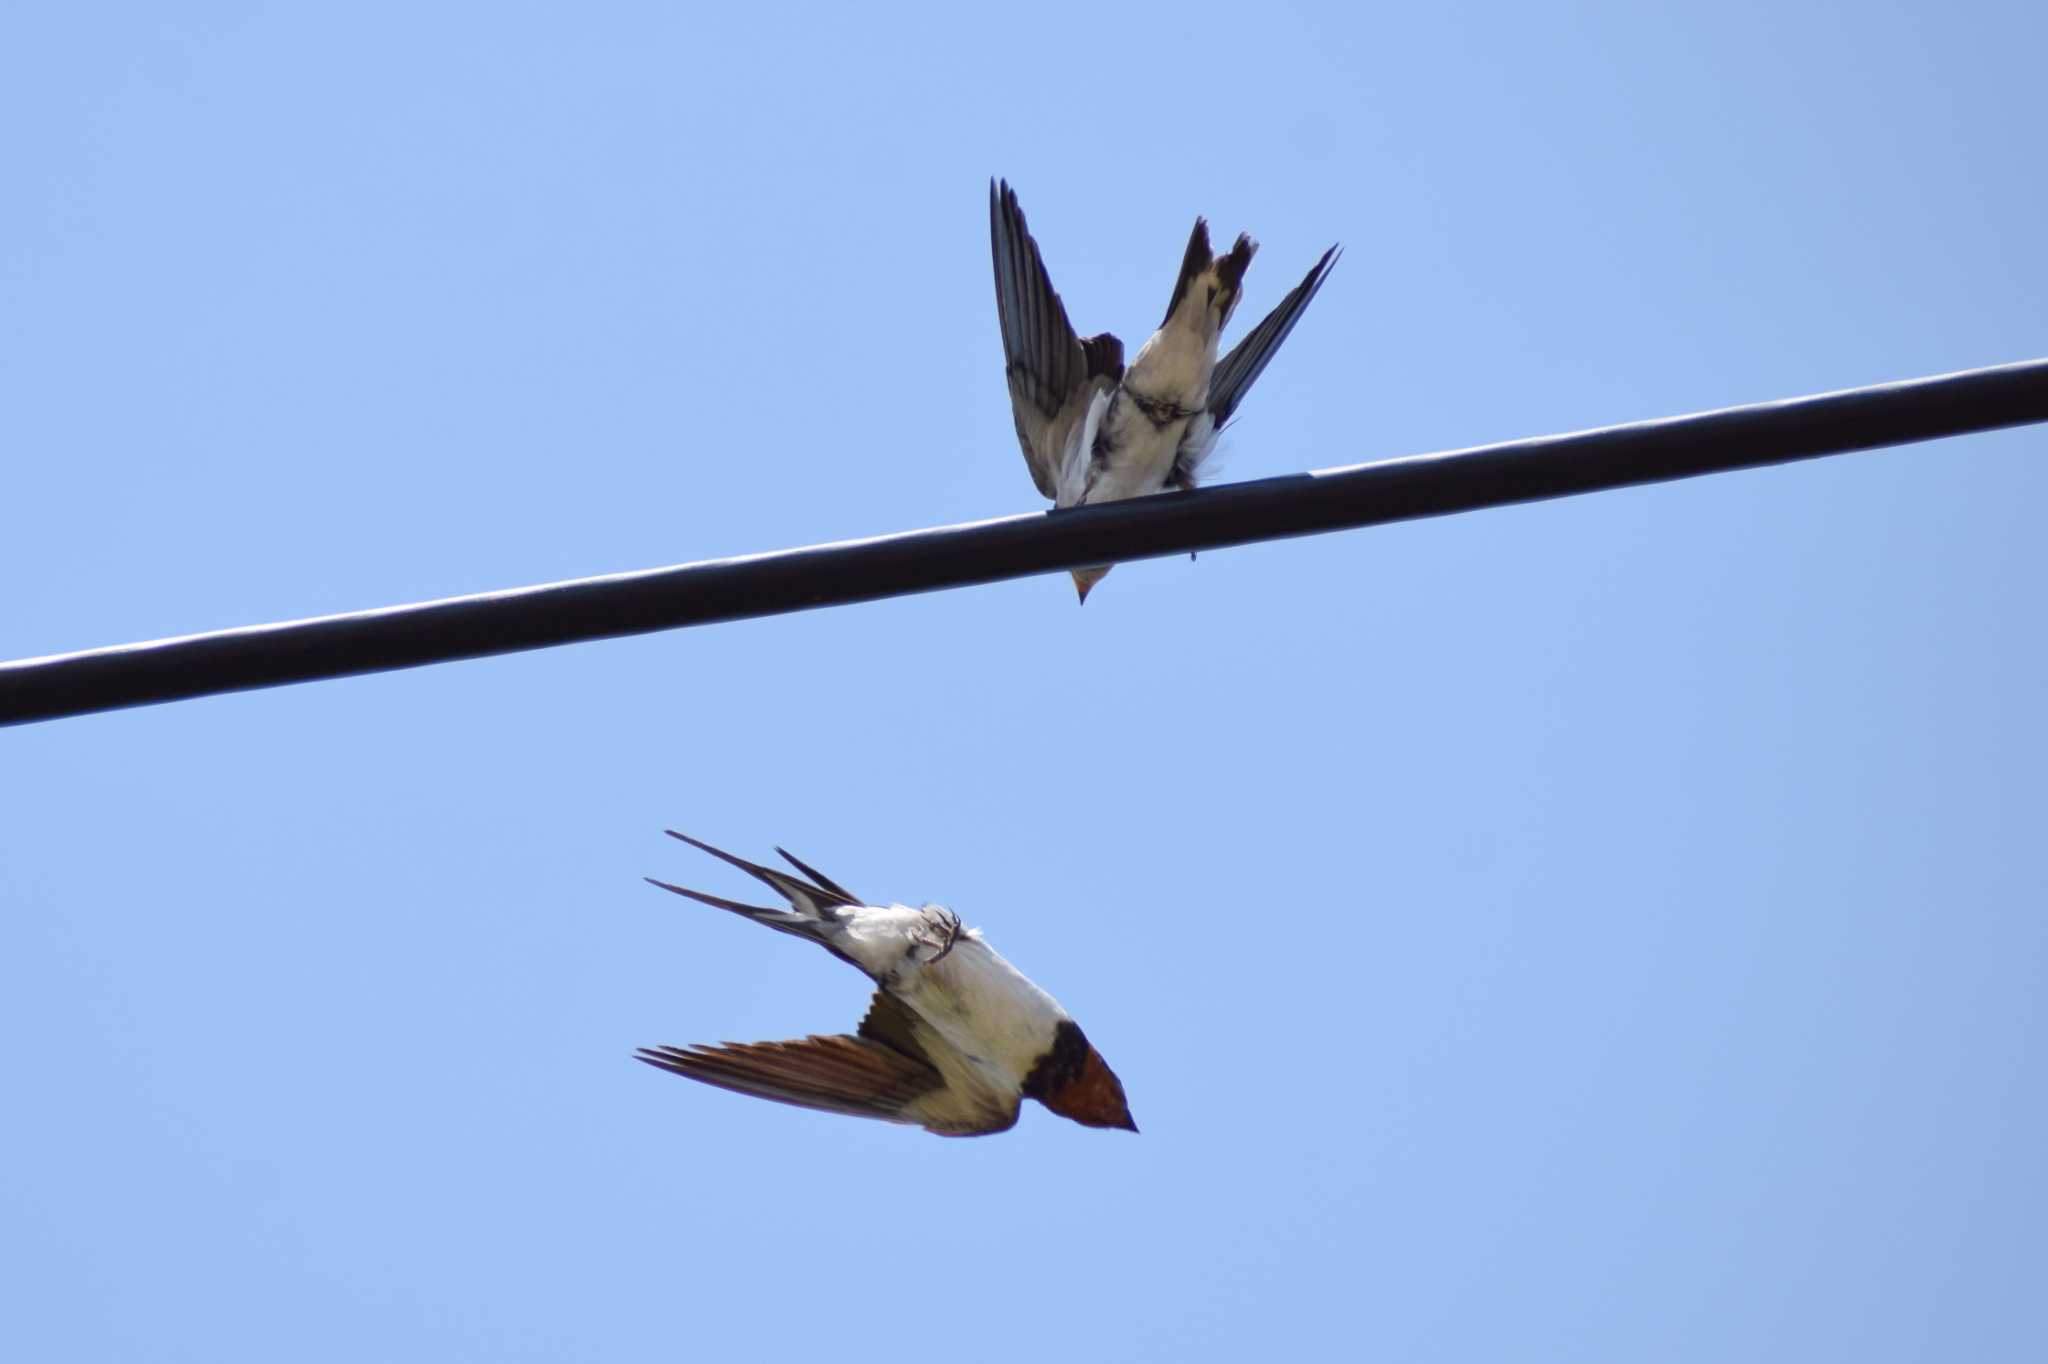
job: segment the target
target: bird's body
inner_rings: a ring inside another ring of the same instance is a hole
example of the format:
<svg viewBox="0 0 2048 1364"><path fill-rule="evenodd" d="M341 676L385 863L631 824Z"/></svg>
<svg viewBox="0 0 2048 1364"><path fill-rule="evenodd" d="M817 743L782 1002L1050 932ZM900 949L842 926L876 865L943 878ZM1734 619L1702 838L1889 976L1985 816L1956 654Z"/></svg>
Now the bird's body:
<svg viewBox="0 0 2048 1364"><path fill-rule="evenodd" d="M1150 494L1165 489L1197 420L1204 417L1221 328L1227 314L1217 306L1200 302L1216 287L1213 267L1180 294L1164 325L1142 346L1109 399L1096 431L1087 477L1070 506Z"/></svg>
<svg viewBox="0 0 2048 1364"><path fill-rule="evenodd" d="M1258 247L1243 234L1221 258L1212 253L1205 219L1196 219L1163 324L1125 367L1121 341L1110 332L1082 339L1075 334L1009 185L991 183L991 237L999 322L1017 433L1035 484L1063 509L1194 486L1224 424L1321 286L1338 253L1333 246L1267 317L1219 362L1218 341L1241 296L1243 277ZM1081 599L1108 570L1107 566L1073 571Z"/></svg>
<svg viewBox="0 0 2048 1364"><path fill-rule="evenodd" d="M762 880L789 901L788 911L744 905L658 881L653 884L814 942L866 973L879 988L856 1034L774 1043L642 1048L639 1060L705 1083L803 1107L922 1126L943 1136L995 1133L1015 1125L1022 1099L1033 1098L1081 1124L1134 1129L1120 1083L1061 1006L943 907L869 906L784 852L807 880L745 861L681 834L672 834Z"/></svg>

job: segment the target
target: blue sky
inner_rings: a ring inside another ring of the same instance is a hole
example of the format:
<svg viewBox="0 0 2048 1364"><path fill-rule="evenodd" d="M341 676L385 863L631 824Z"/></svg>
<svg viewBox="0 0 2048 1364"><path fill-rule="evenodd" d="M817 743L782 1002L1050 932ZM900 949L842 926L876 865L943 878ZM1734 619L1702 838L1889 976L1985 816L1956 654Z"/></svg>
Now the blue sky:
<svg viewBox="0 0 2048 1364"><path fill-rule="evenodd" d="M11 1100L0 1133L0 1347L17 1359L872 1358L949 1349L974 1358L2036 1359L2048 1329L2042 786L2048 432L2038 429L1122 568L1079 610L1063 577L69 721L0 733L0 1016ZM1344 261L1244 408L1220 476L1255 477L2017 360L2045 352L2040 6L1304 7L846 13L660 6L48 6L0 20L0 450L0 657L17 657L1000 515L1037 506L1007 415L987 265L986 180L1014 181L1077 325L1140 340L1163 306L1192 215L1259 237L1247 320L1336 240ZM633 1065L633 1046L843 1031L864 1008L863 981L822 954L646 887L644 874L733 895L749 885L659 833L669 825L758 856L779 841L868 896L949 903L1071 1008L1125 1080L1143 1136L1084 1131L1036 1109L1008 1136L968 1143L749 1102Z"/></svg>

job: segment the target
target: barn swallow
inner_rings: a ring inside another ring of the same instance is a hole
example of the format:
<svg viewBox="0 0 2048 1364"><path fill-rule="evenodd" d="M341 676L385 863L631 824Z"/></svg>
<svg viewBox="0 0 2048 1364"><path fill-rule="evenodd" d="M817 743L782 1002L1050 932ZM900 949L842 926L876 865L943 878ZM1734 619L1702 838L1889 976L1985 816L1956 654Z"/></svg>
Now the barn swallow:
<svg viewBox="0 0 2048 1364"><path fill-rule="evenodd" d="M1015 194L1006 182L990 182L991 239L998 315L1017 434L1036 487L1060 509L1192 487L1220 432L1322 285L1340 252L1334 245L1259 324L1218 362L1218 342L1240 299L1243 279L1258 244L1241 233L1227 254L1214 256L1205 218L1195 221L1163 323L1125 367L1122 342L1110 332L1079 339L1048 276ZM1071 571L1081 600L1110 569L1106 565Z"/></svg>
<svg viewBox="0 0 2048 1364"><path fill-rule="evenodd" d="M991 1134L1012 1128L1025 1097L1083 1125L1136 1131L1120 1081L1058 1002L1001 957L953 912L937 905L873 907L779 847L777 851L801 876L746 861L681 833L668 833L769 885L789 908L754 907L647 877L655 886L815 943L868 975L879 986L856 1033L779 1042L641 1048L635 1056L650 1065L709 1085L805 1108L914 1125L948 1137Z"/></svg>

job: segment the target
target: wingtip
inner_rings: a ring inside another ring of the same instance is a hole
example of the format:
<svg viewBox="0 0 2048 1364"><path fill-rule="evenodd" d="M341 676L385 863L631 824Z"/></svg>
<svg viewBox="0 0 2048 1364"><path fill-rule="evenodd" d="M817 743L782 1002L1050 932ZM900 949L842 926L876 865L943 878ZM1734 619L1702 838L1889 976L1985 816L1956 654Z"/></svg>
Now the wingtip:
<svg viewBox="0 0 2048 1364"><path fill-rule="evenodd" d="M1312 294L1320 289L1343 253L1342 244L1333 244L1318 259L1304 277L1303 286Z"/></svg>
<svg viewBox="0 0 2048 1364"><path fill-rule="evenodd" d="M638 1048L630 1055L632 1059L668 1074L697 1079L704 1078L688 1063L696 1056L694 1051L679 1047L664 1045Z"/></svg>

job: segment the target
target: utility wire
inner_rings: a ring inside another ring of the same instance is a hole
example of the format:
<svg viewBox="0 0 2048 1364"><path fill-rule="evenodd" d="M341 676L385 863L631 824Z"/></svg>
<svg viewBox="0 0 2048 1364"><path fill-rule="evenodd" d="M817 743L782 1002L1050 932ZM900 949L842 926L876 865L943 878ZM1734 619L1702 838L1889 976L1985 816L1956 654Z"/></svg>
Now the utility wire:
<svg viewBox="0 0 2048 1364"><path fill-rule="evenodd" d="M0 663L0 726L181 699L858 602L1063 570L1452 513L2048 421L2048 358L1770 403L1057 511L323 617Z"/></svg>

